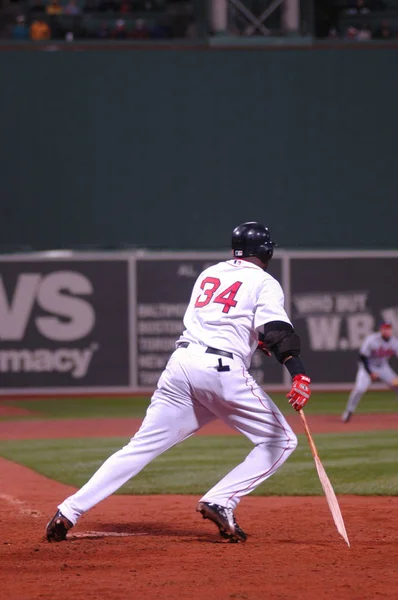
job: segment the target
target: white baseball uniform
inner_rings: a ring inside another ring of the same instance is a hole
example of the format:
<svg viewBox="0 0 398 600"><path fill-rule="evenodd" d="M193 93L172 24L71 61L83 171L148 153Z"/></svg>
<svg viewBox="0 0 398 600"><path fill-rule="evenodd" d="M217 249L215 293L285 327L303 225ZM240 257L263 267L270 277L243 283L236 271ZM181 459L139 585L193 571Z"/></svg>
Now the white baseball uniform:
<svg viewBox="0 0 398 600"><path fill-rule="evenodd" d="M397 375L389 364L389 359L393 356L398 354L398 338L393 336L388 340L384 340L380 332L375 332L366 337L360 349L360 355L367 357L370 371L376 374L381 381L392 387L392 381ZM346 409L346 412L354 413L362 397L368 389L372 381L371 377L362 362L360 362L357 373L354 388L349 397ZM397 389L393 388L397 393Z"/></svg>
<svg viewBox="0 0 398 600"><path fill-rule="evenodd" d="M206 424L218 418L250 439L255 446L245 460L206 493L202 500L234 509L242 497L252 491L275 472L286 460L296 447L297 439L278 408L248 373L251 357L257 348L258 332L267 323L274 321L290 322L284 308L284 296L280 284L270 275L250 262L232 259L212 266L204 271L195 283L190 302L184 317L185 330L176 344L176 348L159 380L158 385L140 429L127 445L111 456L79 491L67 499L57 508L74 524L83 513L114 492L157 456L190 436ZM222 355L209 353L209 349L222 350Z"/></svg>

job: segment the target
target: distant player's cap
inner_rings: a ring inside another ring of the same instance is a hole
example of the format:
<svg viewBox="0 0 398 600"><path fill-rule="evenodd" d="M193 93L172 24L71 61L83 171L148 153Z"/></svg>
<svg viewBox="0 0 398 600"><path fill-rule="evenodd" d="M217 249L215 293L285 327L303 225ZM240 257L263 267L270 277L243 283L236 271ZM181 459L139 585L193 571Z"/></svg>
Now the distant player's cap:
<svg viewBox="0 0 398 600"><path fill-rule="evenodd" d="M379 329L384 328L392 328L392 323L387 321L381 321L379 325Z"/></svg>

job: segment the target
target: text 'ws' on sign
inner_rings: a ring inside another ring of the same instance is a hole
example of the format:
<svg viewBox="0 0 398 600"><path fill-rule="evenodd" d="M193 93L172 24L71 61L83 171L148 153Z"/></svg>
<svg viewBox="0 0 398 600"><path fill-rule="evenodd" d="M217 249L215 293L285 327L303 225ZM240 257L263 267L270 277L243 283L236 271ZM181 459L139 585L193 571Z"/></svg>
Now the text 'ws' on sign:
<svg viewBox="0 0 398 600"><path fill-rule="evenodd" d="M128 298L127 262L120 260L110 261L69 259L63 260L14 262L0 261L0 372L2 388L58 388L129 385Z"/></svg>

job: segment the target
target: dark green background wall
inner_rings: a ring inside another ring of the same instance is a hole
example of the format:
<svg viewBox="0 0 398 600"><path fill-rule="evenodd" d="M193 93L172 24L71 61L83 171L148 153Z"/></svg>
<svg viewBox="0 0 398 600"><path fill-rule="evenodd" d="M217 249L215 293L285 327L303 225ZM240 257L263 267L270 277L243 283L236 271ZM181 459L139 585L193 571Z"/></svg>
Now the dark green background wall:
<svg viewBox="0 0 398 600"><path fill-rule="evenodd" d="M228 246L231 227L244 220L261 220L271 227L278 242L285 247L398 247L398 197L398 48L333 49L135 50L40 52L5 50L0 53L0 102L1 128L0 151L1 196L0 245L28 244L38 248L68 247L73 245L129 243L154 248L214 249Z"/></svg>

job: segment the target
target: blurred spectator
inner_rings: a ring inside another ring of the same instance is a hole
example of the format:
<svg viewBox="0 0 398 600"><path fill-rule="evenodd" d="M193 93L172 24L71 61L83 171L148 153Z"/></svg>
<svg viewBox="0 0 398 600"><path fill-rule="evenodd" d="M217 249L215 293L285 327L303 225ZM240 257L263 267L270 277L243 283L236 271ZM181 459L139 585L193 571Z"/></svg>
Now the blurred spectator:
<svg viewBox="0 0 398 600"><path fill-rule="evenodd" d="M367 41L371 39L372 38L372 34L368 24L363 24L359 30L357 34L357 38L356 39L360 41Z"/></svg>
<svg viewBox="0 0 398 600"><path fill-rule="evenodd" d="M148 39L149 37L149 31L147 27L146 23L144 19L137 19L135 23L132 31L130 37L133 39L137 40L141 40Z"/></svg>
<svg viewBox="0 0 398 600"><path fill-rule="evenodd" d="M72 33L74 40L88 38L124 40L129 39L137 40L183 38L195 39L198 35L198 26L192 17L194 1L202 2L206 0L4 0L15 9L2 22L0 13L0 36L4 30L4 36L15 39L54 40L58 39L65 40L67 33ZM21 18L15 21L21 10L19 7L26 2L29 10L25 21ZM106 20L106 24L101 25L101 20ZM62 15L68 16L68 18L58 18ZM91 13L102 13L96 16Z"/></svg>
<svg viewBox="0 0 398 600"><path fill-rule="evenodd" d="M376 30L373 37L376 39L391 39L393 36L393 32L392 32L388 21L384 20L381 24L380 29Z"/></svg>
<svg viewBox="0 0 398 600"><path fill-rule="evenodd" d="M355 2L353 6L349 7L345 10L345 13L351 15L356 15L361 14L361 15L370 13L370 4L368 0L355 0Z"/></svg>
<svg viewBox="0 0 398 600"><path fill-rule="evenodd" d="M345 33L345 39L349 40L353 40L357 39L358 31L356 27L351 26L349 27L348 27Z"/></svg>
<svg viewBox="0 0 398 600"><path fill-rule="evenodd" d="M77 3L77 0L69 0L67 4L65 6L63 12L68 15L73 15L75 16L80 14L81 13L81 9Z"/></svg>
<svg viewBox="0 0 398 600"><path fill-rule="evenodd" d="M327 37L327 39L339 39L339 35L337 29L333 27L329 30Z"/></svg>
<svg viewBox="0 0 398 600"><path fill-rule="evenodd" d="M115 39L126 39L127 37L127 32L125 24L125 21L122 19L118 19L115 24L115 26L111 33L111 37Z"/></svg>
<svg viewBox="0 0 398 600"><path fill-rule="evenodd" d="M46 9L46 13L49 15L57 15L62 13L62 8L59 3L59 0L50 0L50 2L47 6Z"/></svg>
<svg viewBox="0 0 398 600"><path fill-rule="evenodd" d="M100 27L97 33L97 37L101 39L108 39L110 36L110 32L108 24L106 21L102 21L104 22L101 22Z"/></svg>
<svg viewBox="0 0 398 600"><path fill-rule="evenodd" d="M42 40L47 40L51 38L51 33L49 25L44 21L34 20L30 27L30 36L31 40L37 41Z"/></svg>
<svg viewBox="0 0 398 600"><path fill-rule="evenodd" d="M372 21L377 23L378 19L377 11L382 11L386 9L387 0L314 0L314 23L315 35L320 38L328 38L331 28L341 32L346 30L347 24L343 23L348 16L351 24L353 17L361 17L360 21L352 23L358 27L362 21L362 17L368 16L367 22L371 31L376 28L372 25ZM388 3L391 7L396 5L397 0L388 0ZM360 33L360 39L365 39L368 34L365 29L365 33ZM340 37L347 37L346 32Z"/></svg>
<svg viewBox="0 0 398 600"><path fill-rule="evenodd" d="M25 15L19 15L16 19L16 23L12 30L11 35L12 39L17 40L24 40L29 39L29 30L26 24Z"/></svg>
<svg viewBox="0 0 398 600"><path fill-rule="evenodd" d="M129 1L127 0L122 0L122 1L119 8L119 12L125 14L131 12L131 6Z"/></svg>

